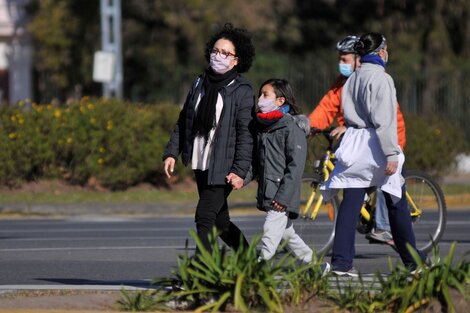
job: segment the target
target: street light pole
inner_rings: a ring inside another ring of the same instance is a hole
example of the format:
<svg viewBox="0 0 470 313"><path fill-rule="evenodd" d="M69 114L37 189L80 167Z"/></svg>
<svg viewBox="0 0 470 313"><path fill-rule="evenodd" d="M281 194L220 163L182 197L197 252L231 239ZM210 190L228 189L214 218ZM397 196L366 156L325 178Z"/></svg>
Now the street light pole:
<svg viewBox="0 0 470 313"><path fill-rule="evenodd" d="M118 98L122 98L123 94L123 78L122 55L121 28L121 0L100 0L101 18L101 31L102 35L101 40L103 51L111 53L114 55L114 74L111 81L103 83L103 97L108 98L112 96Z"/></svg>

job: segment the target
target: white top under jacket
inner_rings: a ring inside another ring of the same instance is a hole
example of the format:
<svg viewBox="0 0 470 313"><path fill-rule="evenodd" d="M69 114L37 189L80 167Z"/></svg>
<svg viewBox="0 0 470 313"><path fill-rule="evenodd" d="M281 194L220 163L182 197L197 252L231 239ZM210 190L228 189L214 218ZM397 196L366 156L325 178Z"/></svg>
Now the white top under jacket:
<svg viewBox="0 0 470 313"><path fill-rule="evenodd" d="M214 135L219 121L223 106L223 101L222 97L220 93L218 93L216 105L216 121L215 126L210 130L207 142L205 142L204 137L200 136L196 136L194 140L192 156L191 163L193 170L208 170L209 166L209 160L213 145ZM198 98L195 109L196 113L200 102L203 95L202 93Z"/></svg>

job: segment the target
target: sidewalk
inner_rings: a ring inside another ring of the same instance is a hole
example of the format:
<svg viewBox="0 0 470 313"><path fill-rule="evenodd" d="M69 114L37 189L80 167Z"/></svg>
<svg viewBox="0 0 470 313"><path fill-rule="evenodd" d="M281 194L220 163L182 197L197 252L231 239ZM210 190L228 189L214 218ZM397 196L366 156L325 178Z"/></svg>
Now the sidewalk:
<svg viewBox="0 0 470 313"><path fill-rule="evenodd" d="M119 312L116 302L120 299L120 295L119 291L98 291L82 290L78 291L72 290L42 290L40 291L13 291L0 293L0 313L13 312L23 313L28 312L65 312L69 313L76 312Z"/></svg>

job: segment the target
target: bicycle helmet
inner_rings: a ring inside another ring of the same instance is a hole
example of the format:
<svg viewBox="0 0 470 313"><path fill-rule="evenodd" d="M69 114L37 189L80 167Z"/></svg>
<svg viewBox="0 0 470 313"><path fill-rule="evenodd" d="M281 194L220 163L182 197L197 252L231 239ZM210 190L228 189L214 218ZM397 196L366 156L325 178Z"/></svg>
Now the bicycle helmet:
<svg viewBox="0 0 470 313"><path fill-rule="evenodd" d="M354 35L349 35L337 43L336 48L339 52L344 53L355 53L354 47L357 42L359 41L359 37Z"/></svg>

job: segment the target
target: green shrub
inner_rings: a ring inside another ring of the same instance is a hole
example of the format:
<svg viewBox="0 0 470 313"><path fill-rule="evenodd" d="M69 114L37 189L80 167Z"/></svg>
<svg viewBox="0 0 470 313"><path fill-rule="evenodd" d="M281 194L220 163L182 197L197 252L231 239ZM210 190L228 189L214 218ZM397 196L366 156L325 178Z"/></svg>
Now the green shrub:
<svg viewBox="0 0 470 313"><path fill-rule="evenodd" d="M163 176L163 165L161 157L180 109L176 106L164 105L155 106L134 104L116 100L90 99L86 97L80 101L60 108L49 105L33 105L29 113L20 105L1 109L0 126L0 161L3 165L0 170L0 185L16 185L26 180L41 178L64 178L72 183L85 184L94 178L100 184L111 189L123 189L146 180L160 181ZM188 173L183 171L183 175Z"/></svg>
<svg viewBox="0 0 470 313"><path fill-rule="evenodd" d="M407 143L405 149L406 162L405 163L406 168L413 169L419 169L435 176L442 176L455 165L455 159L458 154L468 150L468 144L461 129L450 122L437 116L422 116L410 114L405 114Z"/></svg>

